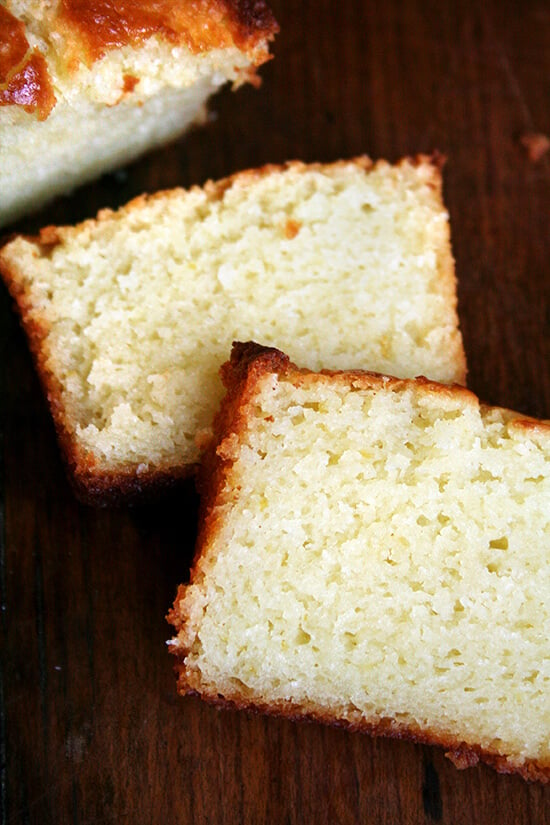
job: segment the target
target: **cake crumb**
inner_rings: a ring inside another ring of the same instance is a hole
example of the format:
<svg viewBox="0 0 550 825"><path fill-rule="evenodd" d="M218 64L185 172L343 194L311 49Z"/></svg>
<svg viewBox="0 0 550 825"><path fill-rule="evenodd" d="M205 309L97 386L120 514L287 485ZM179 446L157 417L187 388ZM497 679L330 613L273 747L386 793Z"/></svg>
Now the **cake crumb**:
<svg viewBox="0 0 550 825"><path fill-rule="evenodd" d="M520 138L520 142L525 150L530 161L534 163L538 162L547 153L550 148L550 138L546 135L542 133L525 133Z"/></svg>

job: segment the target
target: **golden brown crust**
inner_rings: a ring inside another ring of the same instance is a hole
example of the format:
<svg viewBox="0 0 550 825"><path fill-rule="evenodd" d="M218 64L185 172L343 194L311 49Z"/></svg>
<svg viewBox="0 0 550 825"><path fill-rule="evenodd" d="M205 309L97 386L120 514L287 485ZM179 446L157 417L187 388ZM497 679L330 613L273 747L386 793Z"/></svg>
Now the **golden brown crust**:
<svg viewBox="0 0 550 825"><path fill-rule="evenodd" d="M334 370L324 369L317 373L293 364L288 357L278 349L261 345L255 342L234 342L230 359L221 369L222 378L228 394L227 404L239 408L246 404L247 398L244 388L248 386L248 393L252 392L258 377L270 373L275 373L279 376L292 375L293 380L305 384L318 381L320 376L329 377L332 383L337 382L347 386L351 383L358 388L391 388L397 391L407 387L421 387L427 391L445 397L459 397L470 403L479 403L475 394L460 384L442 384L420 376L413 379L407 378L397 378L366 370L357 369L349 370ZM226 420L220 426L227 430L230 423ZM219 415L223 417L223 408Z"/></svg>
<svg viewBox="0 0 550 825"><path fill-rule="evenodd" d="M263 0L253 3L240 0L187 0L180 2L173 0L148 0L138 3L133 0L61 0L58 14L59 26L69 35L76 36L79 52L84 51L88 64L103 57L108 50L129 45L136 47L155 35L173 45L185 45L192 53L199 53L216 48L222 48L234 45L245 51L250 51L257 47L260 41L273 36L278 29L275 19Z"/></svg>
<svg viewBox="0 0 550 825"><path fill-rule="evenodd" d="M37 49L32 50L25 34L25 25L10 13L5 6L0 5L0 106L13 105L20 105L29 113L37 113L40 120L44 120L54 106L56 101L45 58Z"/></svg>
<svg viewBox="0 0 550 825"><path fill-rule="evenodd" d="M446 750L445 756L459 769L471 768L481 762L490 766L500 773L520 775L524 779L531 782L550 783L550 765L538 760L527 760L522 763L515 762L498 753L464 741L444 731L425 729L400 723L390 717L374 721L364 717L358 712L351 712L348 718L327 712L312 704L308 705L289 702L271 703L249 698L237 693L231 696L222 696L201 685L190 686L183 662L179 662L174 666L178 677L178 690L181 695L197 695L210 704L228 710L238 710L278 717L295 722L317 722L373 736L409 741L419 744L441 747ZM174 654L179 655L178 650L173 650Z"/></svg>
<svg viewBox="0 0 550 825"><path fill-rule="evenodd" d="M179 486L193 477L196 468L191 465L152 469L139 476L123 474L98 472L93 470L88 474L81 469L74 471L73 466L67 465L67 471L68 479L78 500L83 503L97 507L128 506L133 504L156 499L168 491Z"/></svg>
<svg viewBox="0 0 550 825"><path fill-rule="evenodd" d="M114 49L126 46L139 47L154 36L173 46L185 46L195 55L215 49L236 48L247 54L251 62L248 80L256 82L255 69L270 58L268 44L280 29L264 0L145 0L139 3L134 0L59 0L57 10L46 19L51 35L61 36L63 44L61 59L68 73L75 72L82 61L89 67ZM30 47L24 22L16 17L4 6L0 4L0 106L17 105L45 120L56 103L48 63L49 57ZM125 94L131 93L137 84L137 78L123 81Z"/></svg>
<svg viewBox="0 0 550 825"><path fill-rule="evenodd" d="M0 5L0 84L4 85L12 72L21 64L26 56L29 49L29 44L25 35L25 29L24 24L10 13L5 6Z"/></svg>

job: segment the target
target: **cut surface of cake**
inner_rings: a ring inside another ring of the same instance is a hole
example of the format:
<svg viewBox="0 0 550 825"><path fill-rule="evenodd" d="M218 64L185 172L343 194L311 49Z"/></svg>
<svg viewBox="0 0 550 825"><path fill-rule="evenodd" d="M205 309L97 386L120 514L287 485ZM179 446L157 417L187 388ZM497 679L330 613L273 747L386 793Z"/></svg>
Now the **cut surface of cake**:
<svg viewBox="0 0 550 825"><path fill-rule="evenodd" d="M215 422L216 438L205 458L200 483L202 498L197 551L189 585L182 585L169 618L178 631L169 648L177 655L180 693L197 693L210 702L345 725L356 730L442 745L459 768L483 760L499 770L546 782L550 779L550 423L528 419L507 410L482 406L469 390L418 380L400 380L362 372L316 373L294 367L282 353L248 344L234 347L231 363L223 367L228 392Z"/></svg>
<svg viewBox="0 0 550 825"><path fill-rule="evenodd" d="M394 165L362 158L325 165L293 163L250 171L188 191L175 190L137 199L117 212L106 211L76 227L48 227L36 238L17 237L0 251L0 270L16 301L49 401L71 472L82 495L90 499L133 492L193 472L223 391L218 371L235 339L254 339L271 346L284 347L293 359L313 369L362 367L406 377L421 374L446 382L465 381L465 361L457 318L454 267L450 246L448 215L442 203L440 167L428 157L421 157Z"/></svg>
<svg viewBox="0 0 550 825"><path fill-rule="evenodd" d="M255 69L269 58L268 46L278 27L263 0L253 4L240 0L156 0L113 2L109 0L2 0L0 10L0 225L5 224L51 199L174 138L204 116L206 99L227 81L239 84L256 80Z"/></svg>

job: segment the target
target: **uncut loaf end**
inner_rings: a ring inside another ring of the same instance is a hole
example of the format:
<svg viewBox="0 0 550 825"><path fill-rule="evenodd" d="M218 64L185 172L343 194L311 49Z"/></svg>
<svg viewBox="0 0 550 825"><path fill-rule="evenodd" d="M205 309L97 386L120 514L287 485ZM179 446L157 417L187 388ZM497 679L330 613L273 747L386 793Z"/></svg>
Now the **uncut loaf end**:
<svg viewBox="0 0 550 825"><path fill-rule="evenodd" d="M231 363L223 369L228 392L216 421L216 441L207 454L201 477L202 509L197 551L190 584L181 587L169 618L178 630L170 649L178 658L179 690L215 703L344 725L354 730L442 745L458 768L484 761L502 772L517 772L527 779L550 781L550 425L499 408L483 407L468 390L419 380L399 380L362 372L318 373L296 369L282 353L248 344L235 347Z"/></svg>
<svg viewBox="0 0 550 825"><path fill-rule="evenodd" d="M205 101L228 80L236 87L246 81L259 82L255 70L269 58L269 43L278 27L263 0L253 3L236 0L147 0L114 3L107 0L1 0L0 11L0 225L8 223L55 197L176 137L205 117Z"/></svg>
<svg viewBox="0 0 550 825"><path fill-rule="evenodd" d="M440 165L430 158L420 157L393 165L362 158L325 165L294 163L248 171L189 191L175 190L137 199L117 212L103 211L96 219L72 228L46 227L37 239L18 237L0 250L0 270L17 304L49 401L70 471L80 496L98 503L135 494L193 472L223 391L218 371L235 339L252 339L287 350L293 359L313 369L361 367L403 376L422 374L441 381L465 381L465 361L457 318L454 268L450 245L448 215L442 203Z"/></svg>

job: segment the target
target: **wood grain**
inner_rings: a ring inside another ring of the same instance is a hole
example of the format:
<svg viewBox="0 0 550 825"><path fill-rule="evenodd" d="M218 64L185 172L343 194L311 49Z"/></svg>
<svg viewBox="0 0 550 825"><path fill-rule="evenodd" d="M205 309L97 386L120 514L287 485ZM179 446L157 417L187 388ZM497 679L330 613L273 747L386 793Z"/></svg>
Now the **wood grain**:
<svg viewBox="0 0 550 825"><path fill-rule="evenodd" d="M6 291L0 290L0 356L1 507L0 512L2 811L4 823L310 823L550 823L550 790L481 767L459 773L437 749L365 737L322 727L215 710L194 699L178 699L165 641L170 632L163 618L189 568L195 532L197 499L191 487L151 506L102 512L78 506L67 487L47 411ZM544 0L443 2L408 0L371 3L350 0L284 3L271 4L281 25L273 61L262 70L263 87L219 94L208 126L172 146L76 192L10 229L33 231L45 223L73 222L145 191L203 182L248 167L295 158L326 161L362 153L392 159L437 148L447 155L445 194L450 213L459 284L459 310L469 363L469 384L484 400L550 418L550 230L550 155L531 163L519 140L526 131L550 134L550 9Z"/></svg>

